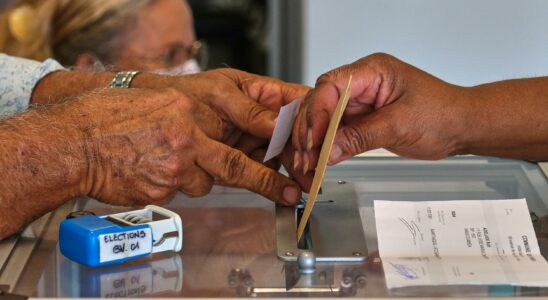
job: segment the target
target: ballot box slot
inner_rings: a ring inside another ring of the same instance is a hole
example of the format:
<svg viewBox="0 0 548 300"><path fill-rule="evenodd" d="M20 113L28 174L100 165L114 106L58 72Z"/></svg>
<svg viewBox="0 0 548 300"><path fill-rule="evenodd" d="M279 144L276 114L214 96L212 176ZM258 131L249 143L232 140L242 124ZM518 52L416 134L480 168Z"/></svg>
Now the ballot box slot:
<svg viewBox="0 0 548 300"><path fill-rule="evenodd" d="M322 186L322 193L318 198L309 219L302 239L297 242L297 228L304 209L304 202L294 207L276 206L275 210L276 216L277 257L282 261L295 262L303 251L309 251L313 252L318 262L363 262L367 256L367 250L364 233L358 207L357 198L353 183L340 180L332 182L325 182Z"/></svg>
<svg viewBox="0 0 548 300"><path fill-rule="evenodd" d="M312 249L312 244L310 228L309 223L310 225L310 220L308 220L303 234L300 240L296 241L297 243L297 247L302 250L308 250ZM296 223L297 224L299 224L303 215L304 211L304 204L300 204L295 207ZM297 234L296 230L295 232L295 236Z"/></svg>

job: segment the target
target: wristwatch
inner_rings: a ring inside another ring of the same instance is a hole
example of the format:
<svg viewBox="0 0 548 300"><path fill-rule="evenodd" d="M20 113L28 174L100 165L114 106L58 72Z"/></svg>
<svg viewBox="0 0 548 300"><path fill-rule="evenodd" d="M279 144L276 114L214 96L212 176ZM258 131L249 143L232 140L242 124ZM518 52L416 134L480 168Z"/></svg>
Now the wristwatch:
<svg viewBox="0 0 548 300"><path fill-rule="evenodd" d="M140 73L139 71L121 71L116 74L112 80L109 86L109 88L129 88L132 81L136 75Z"/></svg>

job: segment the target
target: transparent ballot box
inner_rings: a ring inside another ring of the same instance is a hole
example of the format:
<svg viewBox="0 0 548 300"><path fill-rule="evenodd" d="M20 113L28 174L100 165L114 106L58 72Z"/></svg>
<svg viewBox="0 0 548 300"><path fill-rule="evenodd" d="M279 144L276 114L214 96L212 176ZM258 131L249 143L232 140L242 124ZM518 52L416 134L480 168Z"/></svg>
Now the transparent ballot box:
<svg viewBox="0 0 548 300"><path fill-rule="evenodd" d="M183 246L181 252L165 252L142 257L120 264L93 268L77 264L64 257L59 251L57 240L59 224L71 210L84 210L99 213L113 213L126 211L131 209L105 205L90 199L81 199L66 205L37 221L19 235L0 243L0 286L11 293L35 297L304 297L349 297L378 298L391 297L548 296L548 288L475 285L414 287L387 289L382 264L378 252L373 205L374 200L436 201L526 198L543 256L548 257L548 179L537 164L523 161L469 156L463 156L437 161L421 161L392 157L357 157L328 169L320 197L311 218L311 239L316 257L332 257L324 261L318 260L313 274L301 274L296 261L301 247L293 239L282 236L284 230L294 234L295 208L289 208L289 217L284 217L282 211L271 202L256 194L240 189L216 186L208 196L191 199L180 193L165 207L181 216L183 227ZM342 209L340 202L350 206Z"/></svg>

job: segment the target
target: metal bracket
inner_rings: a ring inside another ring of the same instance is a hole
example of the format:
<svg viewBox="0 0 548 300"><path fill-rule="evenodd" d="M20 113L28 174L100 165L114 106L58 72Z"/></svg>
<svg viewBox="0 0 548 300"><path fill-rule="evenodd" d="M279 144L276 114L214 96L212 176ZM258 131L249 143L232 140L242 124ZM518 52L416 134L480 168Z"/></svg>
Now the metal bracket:
<svg viewBox="0 0 548 300"><path fill-rule="evenodd" d="M295 262L302 251L309 251L313 252L318 262L360 262L365 260L367 256L367 249L355 191L353 184L342 181L336 182L325 182L322 186L322 192L319 196L312 213L305 233L308 237L307 243L297 246L296 235L299 211L304 206L288 207L276 206L277 252L279 260Z"/></svg>

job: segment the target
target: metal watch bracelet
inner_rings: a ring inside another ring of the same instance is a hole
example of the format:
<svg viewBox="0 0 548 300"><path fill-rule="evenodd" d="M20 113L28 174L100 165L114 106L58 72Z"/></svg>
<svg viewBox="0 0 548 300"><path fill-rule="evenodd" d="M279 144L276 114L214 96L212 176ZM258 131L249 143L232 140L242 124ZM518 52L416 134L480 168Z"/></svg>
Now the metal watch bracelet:
<svg viewBox="0 0 548 300"><path fill-rule="evenodd" d="M109 86L109 88L129 88L132 81L136 75L140 73L139 71L121 71L116 74L113 78Z"/></svg>

